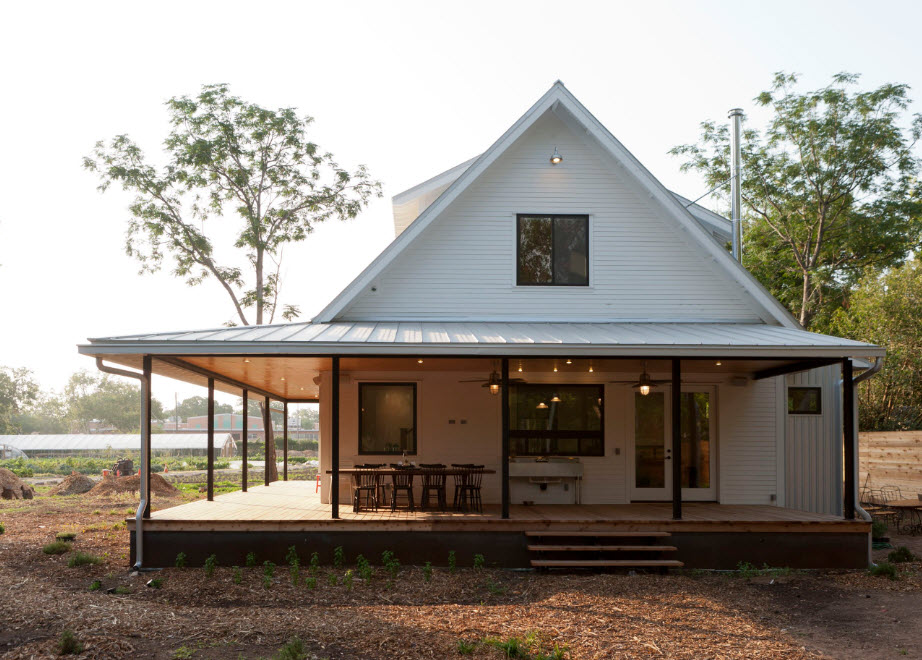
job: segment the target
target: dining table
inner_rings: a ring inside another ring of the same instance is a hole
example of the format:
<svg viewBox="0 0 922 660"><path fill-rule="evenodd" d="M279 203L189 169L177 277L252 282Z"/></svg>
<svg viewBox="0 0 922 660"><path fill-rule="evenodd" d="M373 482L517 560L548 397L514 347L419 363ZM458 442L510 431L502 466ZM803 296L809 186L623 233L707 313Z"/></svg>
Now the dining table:
<svg viewBox="0 0 922 660"><path fill-rule="evenodd" d="M907 533L914 535L922 532L922 500L916 499L911 499L893 500L886 502L884 506L899 513L897 517L897 532L902 533L909 532Z"/></svg>

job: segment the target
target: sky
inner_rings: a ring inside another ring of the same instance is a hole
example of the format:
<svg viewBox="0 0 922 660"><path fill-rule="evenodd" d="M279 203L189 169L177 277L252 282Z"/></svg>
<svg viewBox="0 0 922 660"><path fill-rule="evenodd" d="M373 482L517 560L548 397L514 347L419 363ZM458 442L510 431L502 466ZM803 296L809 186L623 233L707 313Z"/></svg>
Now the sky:
<svg viewBox="0 0 922 660"><path fill-rule="evenodd" d="M547 2L274 2L92 2L7 2L0 28L0 199L0 365L29 368L43 387L61 390L74 370L96 368L90 358L78 355L75 347L89 337L215 327L233 318L230 300L213 279L193 288L168 273L142 274L124 249L130 195L114 188L100 195L95 177L80 165L98 140L129 134L156 164L165 161L160 147L168 129L165 101L174 96L196 94L203 83L228 83L233 93L265 107L294 107L315 118L310 137L348 168L364 163L385 191L354 221L324 223L305 241L284 250L282 301L299 305L307 321L351 281L394 237L390 197L485 150L558 79L667 187L693 200L707 190L696 176L679 172L679 161L666 153L675 145L695 142L702 120L725 121L728 108L742 106L756 126L766 117L751 100L770 85L774 71L799 72L804 90L822 86L839 71L860 73L864 88L894 81L912 86L913 112L922 112L922 47L916 30L922 22L922 3L817 1ZM165 401L201 393L195 387L155 378L154 395Z"/></svg>

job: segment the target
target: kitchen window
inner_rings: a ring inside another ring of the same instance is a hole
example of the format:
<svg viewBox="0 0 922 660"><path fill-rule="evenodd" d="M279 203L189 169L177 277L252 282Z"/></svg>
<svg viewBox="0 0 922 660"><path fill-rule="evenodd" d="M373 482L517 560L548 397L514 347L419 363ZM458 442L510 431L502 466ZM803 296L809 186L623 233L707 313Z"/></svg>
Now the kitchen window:
<svg viewBox="0 0 922 660"><path fill-rule="evenodd" d="M518 214L517 219L517 286L589 286L589 219L587 215L534 215Z"/></svg>

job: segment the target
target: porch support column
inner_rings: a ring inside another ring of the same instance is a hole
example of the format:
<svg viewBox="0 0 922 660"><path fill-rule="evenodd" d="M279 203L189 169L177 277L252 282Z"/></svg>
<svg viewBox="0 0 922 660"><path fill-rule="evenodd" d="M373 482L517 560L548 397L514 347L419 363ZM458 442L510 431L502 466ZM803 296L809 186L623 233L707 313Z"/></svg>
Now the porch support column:
<svg viewBox="0 0 922 660"><path fill-rule="evenodd" d="M502 449L501 464L501 516L504 520L509 518L510 510L509 477L509 455L510 451L509 432L509 359L503 357L501 371L501 400L502 438L501 445Z"/></svg>
<svg viewBox="0 0 922 660"><path fill-rule="evenodd" d="M672 381L671 404L672 434L672 479L673 501L673 519L682 520L681 444L681 359L672 359Z"/></svg>
<svg viewBox="0 0 922 660"><path fill-rule="evenodd" d="M844 480L844 505L843 509L845 518L851 520L855 518L855 434L854 401L853 365L851 359L845 357L842 361L843 400L843 422Z"/></svg>
<svg viewBox="0 0 922 660"><path fill-rule="evenodd" d="M142 461L142 468L144 472L144 481L142 497L146 504L143 514L143 518L149 518L151 511L151 455L152 411L151 407L152 397L152 359L149 354L142 357L142 377L141 381L142 395L141 427L142 441L142 451L146 460Z"/></svg>
<svg viewBox="0 0 922 660"><path fill-rule="evenodd" d="M337 355L332 357L331 400L331 489L330 497L331 507L331 516L334 520L339 518L339 425L340 401L340 359Z"/></svg>
<svg viewBox="0 0 922 660"><path fill-rule="evenodd" d="M214 410L214 388L215 382L213 378L208 378L207 425L207 501L213 501L214 497L214 433L215 429Z"/></svg>
<svg viewBox="0 0 922 660"><path fill-rule="evenodd" d="M264 400L264 476L264 485L267 486L270 484L268 467L269 463L269 443L272 442L274 446L274 431L270 435L271 425L271 411L270 406L271 404L270 397L266 396Z"/></svg>
<svg viewBox="0 0 922 660"><path fill-rule="evenodd" d="M283 426L283 481L288 481L288 403L287 401L283 403L283 413L284 417Z"/></svg>
<svg viewBox="0 0 922 660"><path fill-rule="evenodd" d="M247 493L248 479L248 394L248 390L244 389L242 393L242 408L243 412L242 427L242 491Z"/></svg>

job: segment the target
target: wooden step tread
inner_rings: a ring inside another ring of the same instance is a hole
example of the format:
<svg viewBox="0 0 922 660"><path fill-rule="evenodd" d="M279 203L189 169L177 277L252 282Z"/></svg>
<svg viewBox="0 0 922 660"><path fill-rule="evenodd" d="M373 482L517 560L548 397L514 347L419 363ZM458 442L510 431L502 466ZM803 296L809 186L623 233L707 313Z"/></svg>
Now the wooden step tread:
<svg viewBox="0 0 922 660"><path fill-rule="evenodd" d="M671 552L678 550L676 546L656 545L527 545L528 551L563 552L576 552L593 551L618 552L622 551Z"/></svg>
<svg viewBox="0 0 922 660"><path fill-rule="evenodd" d="M530 562L532 567L680 567L684 566L683 562L676 560L562 560L553 560L535 559Z"/></svg>
<svg viewBox="0 0 922 660"><path fill-rule="evenodd" d="M671 536L671 533L663 531L637 532L616 532L606 531L594 532L572 531L525 531L526 537L589 537L610 538L619 537L632 538L655 537L659 538Z"/></svg>

